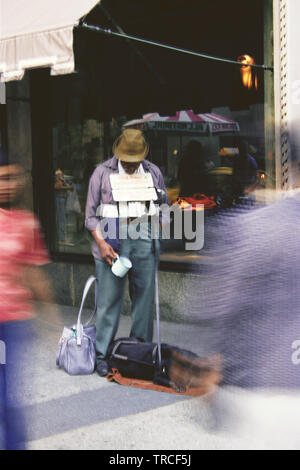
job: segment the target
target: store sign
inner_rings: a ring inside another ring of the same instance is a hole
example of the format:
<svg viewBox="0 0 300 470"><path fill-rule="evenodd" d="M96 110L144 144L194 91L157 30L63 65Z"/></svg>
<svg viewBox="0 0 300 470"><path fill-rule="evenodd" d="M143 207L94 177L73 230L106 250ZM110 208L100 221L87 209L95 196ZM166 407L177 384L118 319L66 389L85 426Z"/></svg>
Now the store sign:
<svg viewBox="0 0 300 470"><path fill-rule="evenodd" d="M161 121L157 121L155 122L148 122L148 130L161 131L170 131L193 132L203 134L223 132L239 132L239 127L237 123L211 123L189 122L183 122Z"/></svg>
<svg viewBox="0 0 300 470"><path fill-rule="evenodd" d="M149 122L148 124L148 128L152 130L157 130L180 131L189 131L196 132L205 133L209 130L209 126L207 124L196 122L182 122L162 121L158 121L154 122Z"/></svg>
<svg viewBox="0 0 300 470"><path fill-rule="evenodd" d="M239 132L239 127L237 123L232 123L224 124L226 123L223 123L219 124L210 124L212 133L219 132L224 132L228 131Z"/></svg>

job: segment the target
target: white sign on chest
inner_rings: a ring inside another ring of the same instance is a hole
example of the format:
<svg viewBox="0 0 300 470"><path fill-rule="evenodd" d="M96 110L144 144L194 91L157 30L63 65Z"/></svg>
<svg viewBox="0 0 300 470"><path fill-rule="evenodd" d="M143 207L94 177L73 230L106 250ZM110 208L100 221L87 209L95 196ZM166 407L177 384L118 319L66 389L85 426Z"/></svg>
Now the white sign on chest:
<svg viewBox="0 0 300 470"><path fill-rule="evenodd" d="M113 196L115 202L140 202L153 201L157 200L157 196L156 191L154 187L152 176L150 173L143 175L126 175L114 174L110 175L110 180L112 188L112 192Z"/></svg>

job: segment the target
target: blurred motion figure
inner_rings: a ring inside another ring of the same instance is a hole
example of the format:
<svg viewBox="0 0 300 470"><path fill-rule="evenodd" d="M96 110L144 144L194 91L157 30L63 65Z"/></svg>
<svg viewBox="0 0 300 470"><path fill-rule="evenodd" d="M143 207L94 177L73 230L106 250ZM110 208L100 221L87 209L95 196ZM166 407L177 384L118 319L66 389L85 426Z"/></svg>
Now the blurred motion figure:
<svg viewBox="0 0 300 470"><path fill-rule="evenodd" d="M29 357L28 345L33 334L31 322L33 315L31 302L33 298L43 301L51 301L52 297L49 283L45 275L38 267L49 262L37 219L30 212L18 209L17 205L24 187L25 175L23 168L18 164L14 164L8 160L6 153L0 149L0 299L0 338L2 349L5 353L0 361L0 447L9 450L21 450L25 448L25 424L21 410L22 404L19 398L22 394L21 375L25 364L29 363Z"/></svg>
<svg viewBox="0 0 300 470"><path fill-rule="evenodd" d="M246 212L225 213L214 219L213 223L207 222L207 238L214 256L214 262L207 267L205 281L205 297L200 299L193 292L194 314L201 318L199 303L207 316L214 339L216 352L221 353L224 359L224 380L226 384L249 388L267 388L300 389L300 367L294 365L292 359L293 351L292 346L300 337L300 297L299 293L300 277L300 227L299 223L300 201L300 192L296 191L278 202L269 206Z"/></svg>

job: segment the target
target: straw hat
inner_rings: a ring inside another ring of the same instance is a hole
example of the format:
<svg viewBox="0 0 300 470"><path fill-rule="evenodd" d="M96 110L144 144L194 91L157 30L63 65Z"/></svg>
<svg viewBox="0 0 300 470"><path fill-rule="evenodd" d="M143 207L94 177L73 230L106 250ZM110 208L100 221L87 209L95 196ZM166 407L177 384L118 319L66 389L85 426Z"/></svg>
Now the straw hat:
<svg viewBox="0 0 300 470"><path fill-rule="evenodd" d="M139 162L145 159L149 151L148 145L141 131L134 129L128 129L123 131L122 135L116 140L113 146L113 151L115 156L120 160L126 162Z"/></svg>

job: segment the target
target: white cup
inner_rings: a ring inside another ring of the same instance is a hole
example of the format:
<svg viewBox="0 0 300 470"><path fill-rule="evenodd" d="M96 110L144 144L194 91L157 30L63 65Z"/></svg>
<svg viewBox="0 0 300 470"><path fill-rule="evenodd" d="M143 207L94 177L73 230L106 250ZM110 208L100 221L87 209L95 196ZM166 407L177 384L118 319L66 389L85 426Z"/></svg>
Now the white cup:
<svg viewBox="0 0 300 470"><path fill-rule="evenodd" d="M121 278L125 277L128 272L132 267L132 263L131 262L128 258L124 257L119 257L119 256L114 260L113 261L112 267L111 269L114 275Z"/></svg>

